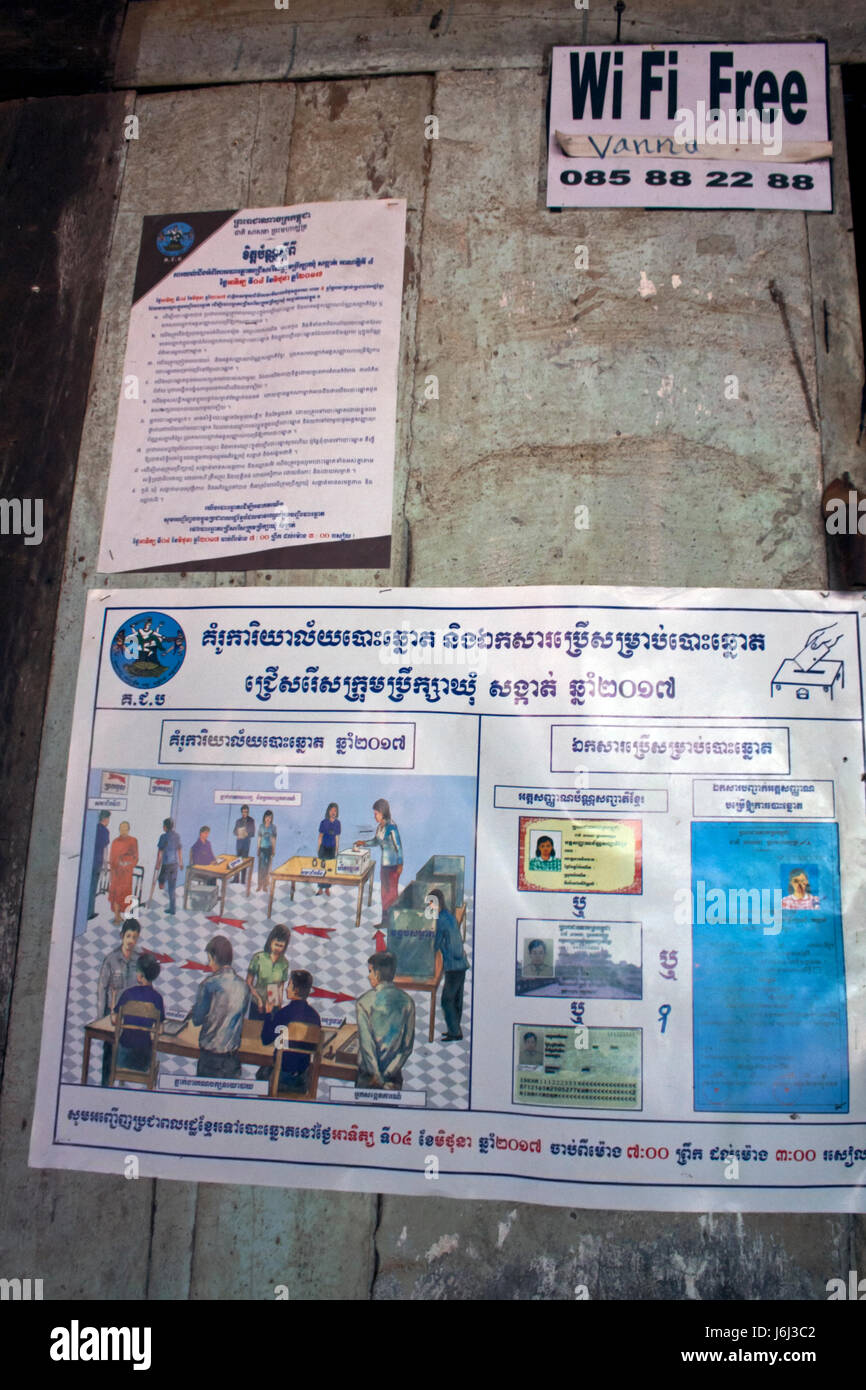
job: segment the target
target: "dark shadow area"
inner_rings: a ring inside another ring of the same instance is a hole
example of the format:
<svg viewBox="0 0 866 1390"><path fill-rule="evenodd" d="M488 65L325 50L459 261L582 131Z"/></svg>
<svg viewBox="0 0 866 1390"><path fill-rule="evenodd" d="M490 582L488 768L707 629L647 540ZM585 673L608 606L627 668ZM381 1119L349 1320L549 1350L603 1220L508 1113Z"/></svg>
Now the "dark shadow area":
<svg viewBox="0 0 866 1390"><path fill-rule="evenodd" d="M126 9L125 0L73 0L73 4L55 4L48 0L4 0L0 10L0 101L18 97L60 95L108 90L111 86L115 54Z"/></svg>
<svg viewBox="0 0 866 1390"><path fill-rule="evenodd" d="M0 536L0 578L6 619L0 680L0 779L15 808L0 828L0 1067L4 1051L45 705L72 495L102 298L119 173L126 94L112 93L5 103L0 108L0 319L5 327L0 339L0 500L3 532Z"/></svg>

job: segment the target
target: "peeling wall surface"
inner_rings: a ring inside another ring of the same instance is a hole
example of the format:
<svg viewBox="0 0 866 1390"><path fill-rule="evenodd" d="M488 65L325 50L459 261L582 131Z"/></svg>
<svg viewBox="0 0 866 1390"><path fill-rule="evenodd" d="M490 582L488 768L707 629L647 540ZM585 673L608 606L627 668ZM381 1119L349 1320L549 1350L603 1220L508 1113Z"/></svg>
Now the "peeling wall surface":
<svg viewBox="0 0 866 1390"><path fill-rule="evenodd" d="M80 350L93 353L89 390L82 381L77 470L57 543L60 584L52 656L19 719L33 738L10 772L32 806L31 839L13 852L19 878L0 900L8 977L18 944L1 1095L0 1271L44 1274L47 1299L271 1299L283 1283L300 1299L575 1299L583 1286L591 1299L826 1299L826 1280L866 1266L866 1218L850 1216L636 1215L440 1199L383 1197L157 1181L116 1178L26 1168L44 997L45 968L85 592L92 586L612 584L824 588L828 576L819 502L825 482L846 470L866 493L866 460L858 439L863 367L839 64L866 61L866 6L853 0L818 18L806 3L653 0L624 14L624 42L807 40L825 36L829 46L835 211L831 214L651 210L548 211L544 204L547 71L552 44L612 42L614 6L504 0L346 4L293 0L288 12L237 0L143 0L129 6L108 55L100 119L101 165L90 176L102 241L103 304L96 294ZM408 199L391 570L104 576L95 569L142 215L164 212L393 196ZM25 158L2 123L12 104L0 107L0 144L10 168ZM139 139L123 140L123 115L139 116ZM575 506L588 508L589 528L574 529ZM438 139L425 139L425 117L438 117ZM438 377L438 399L425 398L425 378ZM575 269L576 245L588 247L588 266ZM738 377L739 398L724 395L729 375Z"/></svg>

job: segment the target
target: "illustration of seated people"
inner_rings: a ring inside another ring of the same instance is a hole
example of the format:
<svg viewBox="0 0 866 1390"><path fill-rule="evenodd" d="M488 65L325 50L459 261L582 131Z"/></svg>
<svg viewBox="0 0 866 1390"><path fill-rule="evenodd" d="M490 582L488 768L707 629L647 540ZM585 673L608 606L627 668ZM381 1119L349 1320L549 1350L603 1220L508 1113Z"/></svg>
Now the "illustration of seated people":
<svg viewBox="0 0 866 1390"><path fill-rule="evenodd" d="M155 870L159 886L167 893L168 905L165 916L176 916L176 890L178 871L183 868L183 854L180 837L174 828L174 821L167 817L163 822L163 832L158 839Z"/></svg>
<svg viewBox="0 0 866 1390"><path fill-rule="evenodd" d="M138 842L130 833L130 823L124 820L118 827L118 835L111 844L109 856L109 903L113 913L114 925L120 926L122 913L128 908L133 898L132 890L133 874L138 862Z"/></svg>
<svg viewBox="0 0 866 1390"><path fill-rule="evenodd" d="M535 1031L527 1030L521 1034L518 1064L520 1069L534 1069L543 1066L543 1040Z"/></svg>
<svg viewBox="0 0 866 1390"><path fill-rule="evenodd" d="M102 1018L114 1011L121 995L136 984L141 953L138 948L141 929L139 922L130 916L122 925L119 945L105 956L100 969L97 986L96 1018ZM102 1085L107 1086L109 1082L113 1047L111 1043L104 1043L103 1048Z"/></svg>
<svg viewBox="0 0 866 1390"><path fill-rule="evenodd" d="M192 1024L201 1027L196 1076L210 1078L235 1078L241 1075L240 1050L243 1024L250 998L250 989L233 969L233 950L231 942L224 936L216 935L207 943L206 953L211 975L200 985L191 1015Z"/></svg>
<svg viewBox="0 0 866 1390"><path fill-rule="evenodd" d="M522 979L554 978L553 964L553 940L534 938L525 943L522 967Z"/></svg>
<svg viewBox="0 0 866 1390"><path fill-rule="evenodd" d="M816 910L820 905L820 898L813 894L807 873L801 868L796 868L789 874L788 887L788 893L781 899L781 907L785 910Z"/></svg>
<svg viewBox="0 0 866 1390"><path fill-rule="evenodd" d="M434 951L441 954L443 974L441 1005L447 1031L439 1036L442 1041L462 1040L463 1036L461 1027L465 981L469 963L465 950L460 929L454 916L446 907L444 895L440 889L431 889L425 900L425 916L436 920Z"/></svg>
<svg viewBox="0 0 866 1390"><path fill-rule="evenodd" d="M372 988L358 998L356 1005L358 1030L359 1068L355 1084L360 1089L402 1090L403 1085L403 1070L413 1050L415 1030L415 1007L411 997L392 983L396 972L396 958L391 952L374 952L368 959L368 977Z"/></svg>
<svg viewBox="0 0 866 1390"><path fill-rule="evenodd" d="M110 833L108 827L110 812L102 810L99 814L95 835L94 849L89 890L88 905L88 921L92 920L97 916L95 905L99 881L103 869L108 863L108 853L110 842Z"/></svg>
<svg viewBox="0 0 866 1390"><path fill-rule="evenodd" d="M314 983L311 973L305 970L291 971L288 984L288 1003L277 1009L271 1003L267 1003L261 1036L264 1045L273 1045L280 1035L279 1030L294 1023L298 1023L321 1027L321 1017L307 1002ZM294 1044L290 1048L282 1047L280 1078L277 1093L302 1093L307 1092L310 1060L315 1048L310 1045L305 1056L302 1043ZM271 1067L265 1067L256 1075L260 1079L269 1079Z"/></svg>
<svg viewBox="0 0 866 1390"><path fill-rule="evenodd" d="M192 865L198 867L209 865L215 862L215 855L209 838L210 826L205 825L200 828L198 838L191 847L189 852ZM202 878L200 882L212 886L217 880Z"/></svg>
<svg viewBox="0 0 866 1390"><path fill-rule="evenodd" d="M542 834L537 837L534 853L530 860L529 866L530 870L547 870L560 872L562 867L561 850L561 832L551 832Z"/></svg>
<svg viewBox="0 0 866 1390"><path fill-rule="evenodd" d="M316 855L320 861L334 861L337 857L341 832L341 824L339 818L339 807L336 802L332 802L327 805L325 815L318 826L318 837ZM323 886L319 885L316 895L324 894L330 897L330 885Z"/></svg>
<svg viewBox="0 0 866 1390"><path fill-rule="evenodd" d="M155 956L147 952L141 952L136 961L137 968L136 983L123 991L119 996L111 1016L112 1024L116 1025L119 1013L125 1006L143 1003L150 1004L158 1008L160 1025L165 1019L164 997L153 987L162 967ZM146 1033L138 1027L124 1028L120 1034L116 1068L147 1073L151 1063L151 1044ZM150 1020L145 1017L137 1016L132 1009L126 1009L123 1020L124 1024L149 1024Z"/></svg>
<svg viewBox="0 0 866 1390"><path fill-rule="evenodd" d="M397 899L399 892L399 880L403 865L403 850L398 828L392 819L389 802L381 797L372 806L377 829L371 839L355 841L354 848L359 849L367 847L380 849L382 855L381 866L381 887L382 919L373 930L384 928L388 910Z"/></svg>
<svg viewBox="0 0 866 1390"><path fill-rule="evenodd" d="M241 805L240 815L235 823L233 831L236 841L236 857L241 858L249 858L251 842L256 833L255 820L249 815L249 805Z"/></svg>
<svg viewBox="0 0 866 1390"><path fill-rule="evenodd" d="M277 839L277 830L274 820L273 811L265 810L263 815L258 837L258 882L257 891L267 891L271 863L275 852Z"/></svg>

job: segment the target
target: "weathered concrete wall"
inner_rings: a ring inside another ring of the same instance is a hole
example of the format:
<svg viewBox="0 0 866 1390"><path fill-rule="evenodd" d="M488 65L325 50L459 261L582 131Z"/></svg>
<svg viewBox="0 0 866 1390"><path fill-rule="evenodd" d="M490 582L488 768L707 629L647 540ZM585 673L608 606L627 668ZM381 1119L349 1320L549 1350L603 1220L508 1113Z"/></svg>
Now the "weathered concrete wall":
<svg viewBox="0 0 866 1390"><path fill-rule="evenodd" d="M612 0L593 0L586 9L576 10L569 0L367 0L362 8L353 0L292 0L288 10L265 5L253 10L247 0L149 0L129 7L116 72L117 85L144 87L333 76L469 69L532 68L553 44L609 44L616 36L617 20ZM759 6L736 1L722 6L714 0L643 0L627 7L622 24L623 42L755 42L827 39L831 63L863 61L866 51L866 12L861 0L818 8L809 0L768 0Z"/></svg>
<svg viewBox="0 0 866 1390"><path fill-rule="evenodd" d="M435 27L431 6L371 3L364 16L294 0L290 18L232 3L203 6L154 0L130 8L119 84L232 83L135 97L141 137L127 151L73 508L40 765L4 1091L0 1265L47 1276L46 1297L269 1298L292 1271L306 1298L564 1298L585 1282L593 1298L822 1298L827 1278L866 1265L866 1222L849 1216L641 1216L482 1203L269 1190L27 1171L26 1152L44 989L45 927L49 921L85 588L107 582L95 568L141 215L168 210L396 195L409 198L409 228L398 416L394 554L390 571L147 576L144 584L343 583L631 583L683 585L823 586L826 572L818 501L825 476L861 466L855 439L862 365L843 150L837 145L835 214L548 212L542 202L545 45L612 38L612 15L525 4L445 5ZM678 7L657 0L625 38L809 38L814 19L805 5ZM834 59L857 57L864 31L853 6L827 20ZM769 281L782 288L806 382L805 395ZM574 504L590 507L590 531L573 530ZM423 400L424 377L439 376L439 401ZM588 245L589 271L573 269L575 244ZM739 376L740 400L724 399L724 376ZM439 140L424 140L425 115L439 116ZM834 71L834 134L841 140L841 105ZM829 350L823 340L823 300L831 307ZM543 479L544 512L526 500ZM134 574L110 582L141 586Z"/></svg>

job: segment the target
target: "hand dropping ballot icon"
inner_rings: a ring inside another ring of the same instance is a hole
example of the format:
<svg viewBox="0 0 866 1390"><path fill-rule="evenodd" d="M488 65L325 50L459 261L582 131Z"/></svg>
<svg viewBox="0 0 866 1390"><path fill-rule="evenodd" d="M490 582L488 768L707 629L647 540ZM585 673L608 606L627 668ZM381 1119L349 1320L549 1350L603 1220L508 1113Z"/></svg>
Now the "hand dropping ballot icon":
<svg viewBox="0 0 866 1390"><path fill-rule="evenodd" d="M836 625L832 623L812 631L795 657L784 659L771 681L771 697L786 687L793 687L796 699L807 701L819 690L833 699L836 684L844 689L844 662L840 660L827 660L828 654L841 639L841 632L834 632Z"/></svg>

